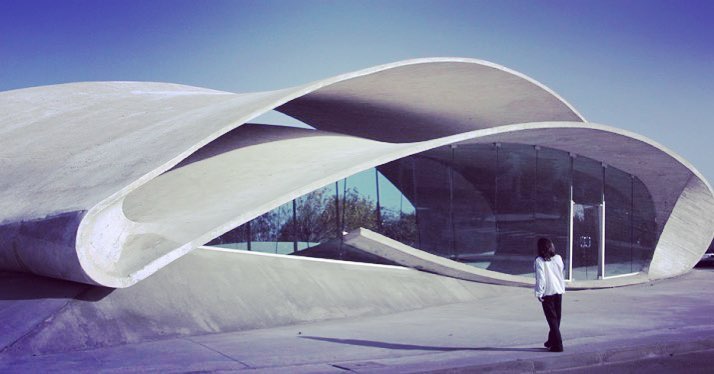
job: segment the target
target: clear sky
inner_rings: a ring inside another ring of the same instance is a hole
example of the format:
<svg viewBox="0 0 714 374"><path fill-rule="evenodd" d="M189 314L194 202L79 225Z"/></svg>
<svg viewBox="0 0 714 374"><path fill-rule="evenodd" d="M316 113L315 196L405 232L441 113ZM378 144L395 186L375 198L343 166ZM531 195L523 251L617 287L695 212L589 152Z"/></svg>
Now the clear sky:
<svg viewBox="0 0 714 374"><path fill-rule="evenodd" d="M588 120L634 131L654 139L688 159L714 183L714 1L599 0L561 1L306 1L140 1L124 0L66 1L0 0L0 91L25 87L77 81L104 80L166 81L237 92L261 91L286 87L371 66L416 57L454 56L484 59L515 69L549 86L576 107Z"/></svg>

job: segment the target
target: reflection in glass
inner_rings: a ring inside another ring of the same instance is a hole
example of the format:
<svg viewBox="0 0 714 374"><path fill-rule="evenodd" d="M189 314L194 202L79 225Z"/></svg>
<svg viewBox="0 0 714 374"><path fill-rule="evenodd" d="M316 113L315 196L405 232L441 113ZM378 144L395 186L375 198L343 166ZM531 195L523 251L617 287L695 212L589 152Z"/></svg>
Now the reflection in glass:
<svg viewBox="0 0 714 374"><path fill-rule="evenodd" d="M601 200L605 199L605 277L640 272L651 259L657 240L654 204L648 190L640 180L614 167L604 167L600 162L581 156L572 157L565 151L522 144L490 144L459 144L441 147L393 161L348 177L299 197L214 239L208 244L237 249L375 262L381 259L349 251L340 239L344 233L360 228L367 228L415 248L478 267L510 274L531 276L537 237L550 237L566 263L572 262L574 280L596 279ZM574 203L573 220L574 229L572 258L568 258L571 190Z"/></svg>
<svg viewBox="0 0 714 374"><path fill-rule="evenodd" d="M379 233L393 239L413 247L418 247L418 237L416 215L416 209L410 200L415 194L413 186L413 163L411 159L406 158L379 166L377 176L380 200L380 221Z"/></svg>
<svg viewBox="0 0 714 374"><path fill-rule="evenodd" d="M573 164L573 202L584 204L600 204L602 200L603 168L601 163L585 157L575 157Z"/></svg>
<svg viewBox="0 0 714 374"><path fill-rule="evenodd" d="M573 206L573 244L572 265L573 279L580 280L594 280L598 278L598 272L597 265L600 240L600 205L582 204L575 203Z"/></svg>
<svg viewBox="0 0 714 374"><path fill-rule="evenodd" d="M427 151L419 155L413 156L414 168L413 179L415 194L413 201L417 211L418 227L419 249L448 258L455 258L453 238L453 230L451 217L451 191L450 184L451 170L449 166L451 161L451 148L446 146Z"/></svg>
<svg viewBox="0 0 714 374"><path fill-rule="evenodd" d="M528 275L533 273L533 260L537 254L535 232L535 195L536 149L532 146L516 144L502 144L497 150L496 207L498 239L498 245L494 260L488 268L490 270L512 274Z"/></svg>
<svg viewBox="0 0 714 374"><path fill-rule="evenodd" d="M296 207L295 222L290 221L286 228L286 237L288 232L288 227L294 226L295 238L298 249L304 249L325 242L330 239L336 238L338 233L338 226L336 202L336 190L333 184L311 192L296 199Z"/></svg>
<svg viewBox="0 0 714 374"><path fill-rule="evenodd" d="M553 241L556 251L562 257L565 264L567 279L568 263L568 242L570 193L571 163L569 154L562 151L540 147L537 154L536 177L535 216L536 220L535 225L536 237L547 237Z"/></svg>
<svg viewBox="0 0 714 374"><path fill-rule="evenodd" d="M605 172L605 199L606 203L605 226L605 235L606 239L605 248L605 277L610 276L628 274L638 271L633 268L633 255L631 239L632 235L631 216L633 178L627 173L612 167L606 167Z"/></svg>
<svg viewBox="0 0 714 374"><path fill-rule="evenodd" d="M496 220L494 212L496 164L496 147L490 143L458 146L453 149L453 178L452 176L454 237L457 260L481 268L488 268L493 260L497 250L497 239Z"/></svg>
<svg viewBox="0 0 714 374"><path fill-rule="evenodd" d="M656 217L654 205L651 195L646 187L638 178L633 179L633 221L632 225L633 233L632 239L633 261L633 271L641 271L650 261L658 239Z"/></svg>
<svg viewBox="0 0 714 374"><path fill-rule="evenodd" d="M377 195L377 189L374 174L374 169L369 169L349 177L339 182L338 186L340 194L341 215L340 219L341 225L341 232L348 232L361 227L369 229L378 232L377 209L376 201Z"/></svg>

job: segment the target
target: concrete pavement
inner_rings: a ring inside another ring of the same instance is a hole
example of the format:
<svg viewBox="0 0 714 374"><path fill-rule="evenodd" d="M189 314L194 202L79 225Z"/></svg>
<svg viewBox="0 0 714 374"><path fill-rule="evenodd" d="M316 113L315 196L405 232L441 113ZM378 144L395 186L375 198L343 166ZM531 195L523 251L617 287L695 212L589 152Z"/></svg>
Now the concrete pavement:
<svg viewBox="0 0 714 374"><path fill-rule="evenodd" d="M689 371L707 371L714 348L714 269L696 269L682 277L629 287L568 292L564 299L562 330L565 347L564 353L550 353L541 348L548 330L538 303L528 289L508 288L503 294L484 299L374 317L351 318L257 330L176 338L83 351L38 356L14 355L6 352L0 355L0 372L50 371L107 372L168 372L221 371L333 373L347 371L377 373L410 372L523 372L587 370L593 372L627 371L641 366L663 372L678 368Z"/></svg>

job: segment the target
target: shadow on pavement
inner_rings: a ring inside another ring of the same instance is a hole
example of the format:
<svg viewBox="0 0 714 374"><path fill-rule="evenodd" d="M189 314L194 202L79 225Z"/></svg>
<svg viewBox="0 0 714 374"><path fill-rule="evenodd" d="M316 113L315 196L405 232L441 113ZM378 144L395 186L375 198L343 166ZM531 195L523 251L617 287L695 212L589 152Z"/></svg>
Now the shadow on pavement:
<svg viewBox="0 0 714 374"><path fill-rule="evenodd" d="M463 350L478 351L499 351L532 352L547 352L548 350L544 348L516 348L482 347L445 347L427 346L406 344L356 339L344 339L310 336L299 336L302 338L344 344L364 346L380 348L404 350L416 350L439 351L459 351Z"/></svg>

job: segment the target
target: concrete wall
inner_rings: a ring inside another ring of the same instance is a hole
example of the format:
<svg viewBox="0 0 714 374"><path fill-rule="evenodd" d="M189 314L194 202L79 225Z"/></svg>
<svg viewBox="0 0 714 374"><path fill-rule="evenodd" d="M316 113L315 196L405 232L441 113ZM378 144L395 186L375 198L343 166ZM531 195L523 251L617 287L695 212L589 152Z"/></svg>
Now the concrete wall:
<svg viewBox="0 0 714 374"><path fill-rule="evenodd" d="M699 261L714 237L714 197L706 184L699 177L691 176L684 190L677 200L672 213L668 220L660 237L657 250L654 255L648 271L651 278L656 279L669 277L685 273L692 269Z"/></svg>

